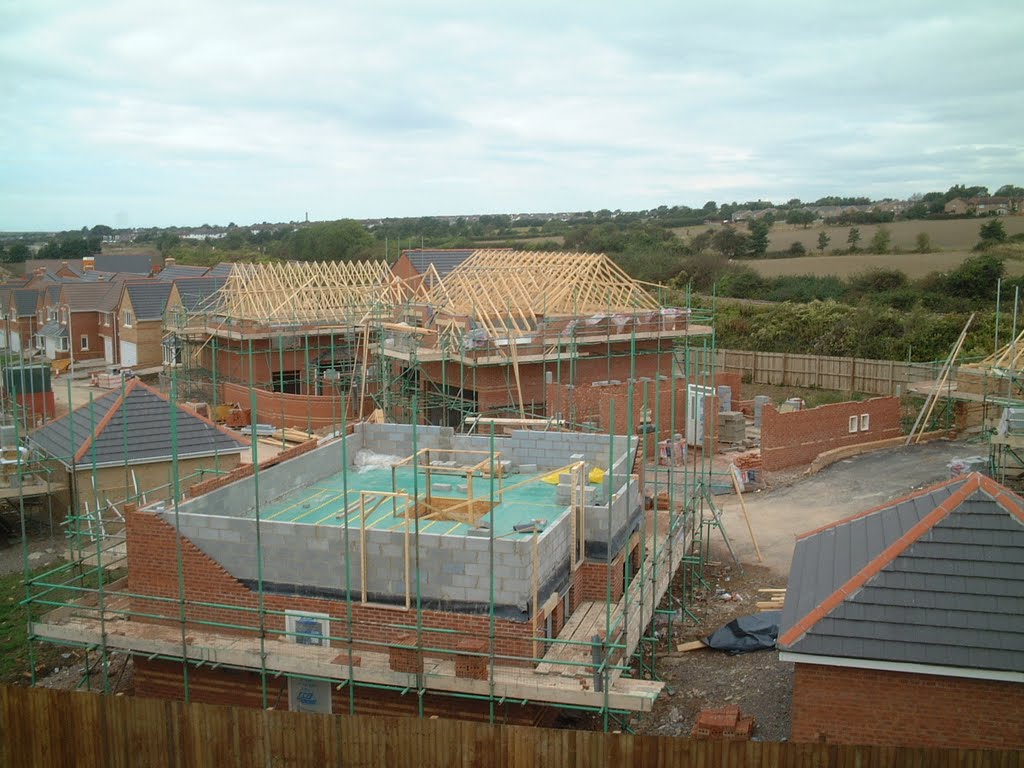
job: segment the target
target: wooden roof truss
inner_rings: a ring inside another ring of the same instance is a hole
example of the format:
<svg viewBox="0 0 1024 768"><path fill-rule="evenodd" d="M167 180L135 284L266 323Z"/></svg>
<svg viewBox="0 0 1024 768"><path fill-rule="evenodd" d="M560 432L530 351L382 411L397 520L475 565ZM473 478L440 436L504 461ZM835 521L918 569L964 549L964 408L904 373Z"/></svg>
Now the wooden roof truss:
<svg viewBox="0 0 1024 768"><path fill-rule="evenodd" d="M427 299L437 313L468 318L491 337L505 337L530 334L542 318L582 317L660 310L660 304L643 287L603 254L555 253L497 250L484 250L476 252L430 289ZM454 328L454 320L448 326Z"/></svg>
<svg viewBox="0 0 1024 768"><path fill-rule="evenodd" d="M297 262L254 264L235 264L222 289L217 293L215 312L233 320L273 325L300 324L316 324L359 325L372 318L388 318L402 302L416 299L418 291L393 274L385 261Z"/></svg>

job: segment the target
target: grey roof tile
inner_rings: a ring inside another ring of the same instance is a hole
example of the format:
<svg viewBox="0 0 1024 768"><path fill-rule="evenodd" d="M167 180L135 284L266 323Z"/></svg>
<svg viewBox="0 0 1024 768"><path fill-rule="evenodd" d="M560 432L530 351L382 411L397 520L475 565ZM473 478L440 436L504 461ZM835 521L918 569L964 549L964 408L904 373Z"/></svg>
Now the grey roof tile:
<svg viewBox="0 0 1024 768"><path fill-rule="evenodd" d="M171 290L172 284L168 282L153 281L125 283L125 289L128 293L137 319L142 321L162 319Z"/></svg>
<svg viewBox="0 0 1024 768"><path fill-rule="evenodd" d="M808 654L1005 671L1024 671L1024 502L985 477L974 475L954 481L797 540L780 634L780 649ZM890 545L959 491L955 509L941 510L931 526L866 577L863 584L814 621L815 610ZM849 560L849 567L831 568L825 564ZM861 533L870 541L865 550Z"/></svg>
<svg viewBox="0 0 1024 768"><path fill-rule="evenodd" d="M206 309L212 309L215 301L214 296L224 285L226 281L226 277L215 277L206 276L195 278L181 278L174 281L183 305L187 313L192 313Z"/></svg>
<svg viewBox="0 0 1024 768"><path fill-rule="evenodd" d="M474 249L411 249L403 252L420 274L424 274L432 263L440 278L444 277L467 259L474 253Z"/></svg>
<svg viewBox="0 0 1024 768"><path fill-rule="evenodd" d="M16 311L19 317L31 315L35 314L39 296L39 292L34 289L15 289L13 292Z"/></svg>
<svg viewBox="0 0 1024 768"><path fill-rule="evenodd" d="M86 446L84 453L76 462L82 465L113 465L138 462L168 459L176 452L180 458L226 453L237 453L245 449L247 443L243 438L234 436L202 419L179 405L176 409L176 423L172 431L172 409L170 403L137 380L133 380L127 384L124 401L119 403L121 392L110 393L30 433L29 440L51 456L70 466L74 456ZM89 441L95 430L96 438Z"/></svg>
<svg viewBox="0 0 1024 768"><path fill-rule="evenodd" d="M39 336L49 337L66 338L68 334L67 328L58 321L54 320L55 321L49 321L36 332Z"/></svg>
<svg viewBox="0 0 1024 768"><path fill-rule="evenodd" d="M156 279L163 281L173 281L179 278L196 277L202 277L209 271L209 267L193 265L183 265L173 264L164 268L156 275Z"/></svg>

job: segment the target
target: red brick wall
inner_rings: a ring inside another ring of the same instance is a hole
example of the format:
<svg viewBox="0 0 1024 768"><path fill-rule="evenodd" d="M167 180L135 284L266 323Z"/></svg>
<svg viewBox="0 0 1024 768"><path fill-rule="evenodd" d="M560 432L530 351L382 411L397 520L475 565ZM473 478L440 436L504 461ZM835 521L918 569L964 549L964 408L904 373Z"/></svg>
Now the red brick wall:
<svg viewBox="0 0 1024 768"><path fill-rule="evenodd" d="M593 421L599 432L625 434L630 425L629 412L629 384L596 387L586 384L571 388L564 384L552 383L546 387L546 415L553 418L558 414L576 424ZM635 385L631 424L635 435L641 423L645 404L656 427L655 431L647 435L647 456L657 456L657 442L671 437L673 433L685 433L685 415L686 393L682 383L673 393L671 381L659 382L639 382ZM614 424L611 417L612 402L615 409ZM675 402L675 422L673 427L673 398Z"/></svg>
<svg viewBox="0 0 1024 768"><path fill-rule="evenodd" d="M621 599L624 588L624 553L620 553L610 564L588 561L584 562L574 573L573 605L571 606L574 611L583 601L602 602L606 601L608 594L608 575L610 569L611 583L611 599L613 603Z"/></svg>
<svg viewBox="0 0 1024 768"><path fill-rule="evenodd" d="M146 613L167 619L134 619L176 624L178 615L177 541L174 528L155 515L141 511L125 510L129 570L128 581L133 614ZM184 576L185 614L189 629L225 632L233 630L208 627L192 623L196 621L213 621L244 626L234 632L252 633L258 622L257 613L195 604L210 603L253 609L257 607L257 594L241 583L185 537L180 537ZM396 643L398 637L409 632L407 626L415 624L415 611L355 603L351 605L353 620L353 639L368 649L385 653L384 646L369 646L364 643ZM449 630L449 634L426 631L423 642L424 647L454 650L462 639L489 637L489 620L486 613L470 614L428 610L422 612L422 626L428 630ZM264 603L266 611L302 610L330 614L334 623L332 633L339 636L344 633L348 604L337 600L265 594ZM529 623L498 619L495 623L496 654L531 658L534 633ZM283 632L284 615L266 615L265 625L270 633ZM152 601L148 596L170 598L173 602ZM542 635L544 622L540 617L538 627Z"/></svg>
<svg viewBox="0 0 1024 768"><path fill-rule="evenodd" d="M896 437L902 434L899 399L895 397L880 397L858 402L847 402L787 413L779 413L774 406L769 405L764 407L761 434L761 451L764 469L772 471L810 463L818 454L832 449ZM861 432L859 420L862 414L869 414L869 429ZM849 419L854 416L859 419L856 433L849 432Z"/></svg>
<svg viewBox="0 0 1024 768"><path fill-rule="evenodd" d="M188 670L190 702L259 708L263 706L262 687L259 673L246 671L190 666ZM135 660L134 676L135 696L184 700L184 679L182 663L147 659L139 655ZM366 688L356 685L353 698L356 714L370 714L394 716L414 716L418 714L418 698L415 691L405 694L395 691ZM485 721L489 719L489 702L426 693L423 703L423 716ZM496 705L496 722L525 725L542 725L558 711L550 707L517 703ZM267 675L267 706L279 710L288 710L288 682L285 676L275 677ZM347 714L351 711L348 688L332 691L332 711L336 714Z"/></svg>
<svg viewBox="0 0 1024 768"><path fill-rule="evenodd" d="M323 395L301 395L273 392L255 388L256 412L253 417L253 422L308 430L316 430L342 424L342 398ZM251 403L249 386L225 382L221 386L221 403L239 403L243 409L249 408ZM347 421L355 419L351 398L346 397ZM367 405L373 404L368 394Z"/></svg>
<svg viewBox="0 0 1024 768"><path fill-rule="evenodd" d="M717 386L729 386L731 390L731 400L733 404L732 409L738 410L735 405L738 401L742 399L742 376L738 373L715 373L715 384L717 390Z"/></svg>
<svg viewBox="0 0 1024 768"><path fill-rule="evenodd" d="M630 362L630 346L629 342L580 346L581 353L593 354L592 358L582 357L575 362L575 381L569 380L570 365L568 359L563 359L560 364L555 354L543 362L524 362L519 364L521 396L525 405L543 411L546 401L545 374L550 372L556 381L590 387L592 381L617 380L624 382L632 376L654 378L660 375L671 376L673 355L670 351L659 351L659 341L637 341L635 365ZM481 412L514 405L517 401L517 389L512 364L482 366L474 368L454 363L429 362L420 365L421 378L437 383L477 391L479 408ZM660 349L670 349L670 345L660 341Z"/></svg>
<svg viewBox="0 0 1024 768"><path fill-rule="evenodd" d="M1024 684L826 666L796 663L792 707L791 741L814 742L822 740L833 743L927 747L1016 749L1024 748Z"/></svg>

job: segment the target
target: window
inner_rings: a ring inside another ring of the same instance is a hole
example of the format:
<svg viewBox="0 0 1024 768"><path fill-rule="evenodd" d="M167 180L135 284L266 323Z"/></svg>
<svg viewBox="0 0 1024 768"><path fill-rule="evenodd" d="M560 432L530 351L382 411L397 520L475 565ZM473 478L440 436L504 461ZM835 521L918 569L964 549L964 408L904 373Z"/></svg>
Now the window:
<svg viewBox="0 0 1024 768"><path fill-rule="evenodd" d="M126 327L132 327L134 318L132 313L126 310L123 314L123 325Z"/></svg>
<svg viewBox="0 0 1024 768"><path fill-rule="evenodd" d="M55 321L57 318L57 308L51 307L48 311L48 321Z"/></svg>
<svg viewBox="0 0 1024 768"><path fill-rule="evenodd" d="M855 415L849 417L848 428L849 433L856 433L858 430L858 417Z"/></svg>
<svg viewBox="0 0 1024 768"><path fill-rule="evenodd" d="M89 337L86 335L81 335L80 340L80 351L89 351Z"/></svg>
<svg viewBox="0 0 1024 768"><path fill-rule="evenodd" d="M870 422L869 415L865 413L860 415L860 431L868 431L870 426Z"/></svg>
<svg viewBox="0 0 1024 768"><path fill-rule="evenodd" d="M69 340L66 336L58 339L58 351L65 352L69 352Z"/></svg>
<svg viewBox="0 0 1024 768"><path fill-rule="evenodd" d="M176 340L163 341L163 362L165 366L180 366L182 362L182 347L180 342Z"/></svg>

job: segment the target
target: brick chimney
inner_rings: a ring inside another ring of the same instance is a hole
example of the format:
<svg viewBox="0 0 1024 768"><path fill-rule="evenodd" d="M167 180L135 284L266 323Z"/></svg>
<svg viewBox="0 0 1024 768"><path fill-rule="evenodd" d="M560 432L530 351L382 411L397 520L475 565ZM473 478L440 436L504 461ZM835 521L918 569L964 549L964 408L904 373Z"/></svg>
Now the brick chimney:
<svg viewBox="0 0 1024 768"><path fill-rule="evenodd" d="M82 259L82 271L93 271L95 268L95 256L84 256Z"/></svg>

